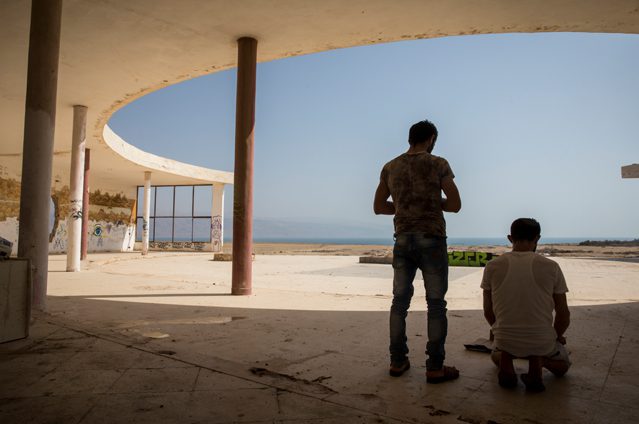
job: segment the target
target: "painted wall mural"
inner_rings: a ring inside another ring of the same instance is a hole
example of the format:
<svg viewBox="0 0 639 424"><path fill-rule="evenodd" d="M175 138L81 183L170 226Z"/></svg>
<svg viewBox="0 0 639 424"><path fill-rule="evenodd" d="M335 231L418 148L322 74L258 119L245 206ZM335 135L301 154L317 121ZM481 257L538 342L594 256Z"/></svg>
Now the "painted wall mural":
<svg viewBox="0 0 639 424"><path fill-rule="evenodd" d="M186 250L205 251L209 250L208 247L212 244L205 242L181 242L161 241L156 242L149 242L149 246L151 249L166 250L179 250L181 251Z"/></svg>
<svg viewBox="0 0 639 424"><path fill-rule="evenodd" d="M222 216L217 215L212 217L211 224L211 237L212 251L217 253L222 251L223 235L223 220Z"/></svg>
<svg viewBox="0 0 639 424"><path fill-rule="evenodd" d="M133 251L135 240L134 201L122 193L112 194L97 190L90 193L89 221L88 234L88 252L109 251ZM72 205L69 199L69 186L55 187L51 192L53 207L52 215L53 223L49 237L50 244L49 248L51 253L65 253L67 246L68 228L67 224L69 220L82 218L82 211L76 203ZM0 236L14 243L12 254L17 254L19 227L18 218L19 214L20 182L14 179L0 177Z"/></svg>

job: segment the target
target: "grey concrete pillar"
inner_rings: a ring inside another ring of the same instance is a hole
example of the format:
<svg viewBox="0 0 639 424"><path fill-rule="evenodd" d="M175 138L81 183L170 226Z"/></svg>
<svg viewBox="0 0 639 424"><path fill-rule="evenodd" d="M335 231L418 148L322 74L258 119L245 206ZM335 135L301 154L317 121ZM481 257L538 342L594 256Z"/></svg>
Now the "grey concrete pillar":
<svg viewBox="0 0 639 424"><path fill-rule="evenodd" d="M149 247L149 226L150 220L151 186L151 172L147 171L144 174L144 186L143 209L143 222L142 245L142 255L147 255Z"/></svg>
<svg viewBox="0 0 639 424"><path fill-rule="evenodd" d="M70 180L70 193L69 197L70 205L70 211L67 220L67 259L66 272L76 272L80 271L81 255L82 230L83 193L84 183L83 185L86 139L87 106L74 105L71 159Z"/></svg>
<svg viewBox="0 0 639 424"><path fill-rule="evenodd" d="M222 252L223 244L223 238L224 204L224 190L225 184L217 183L213 185L212 207L211 212L211 236L212 252L217 253Z"/></svg>
<svg viewBox="0 0 639 424"><path fill-rule="evenodd" d="M51 181L55 123L62 0L32 0L26 93L20 209L18 256L29 259L34 270L32 303L35 308L46 309L49 236L49 207L51 199Z"/></svg>
<svg viewBox="0 0 639 424"><path fill-rule="evenodd" d="M82 218L82 226L81 230L82 234L81 241L81 260L86 260L88 249L88 240L89 236L88 231L89 211L90 199L89 185L90 165L90 149L86 148L85 151L83 184L83 195Z"/></svg>
<svg viewBox="0 0 639 424"><path fill-rule="evenodd" d="M233 235L232 295L250 295L252 291L252 273L253 187L254 131L255 117L256 71L257 40L246 37L238 39L238 58L236 108L235 161L234 174Z"/></svg>

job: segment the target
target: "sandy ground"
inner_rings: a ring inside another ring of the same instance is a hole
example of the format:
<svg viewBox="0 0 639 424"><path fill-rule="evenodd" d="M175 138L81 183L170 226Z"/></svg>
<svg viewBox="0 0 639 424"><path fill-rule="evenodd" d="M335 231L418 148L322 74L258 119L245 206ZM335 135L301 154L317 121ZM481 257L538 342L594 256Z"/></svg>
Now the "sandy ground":
<svg viewBox="0 0 639 424"><path fill-rule="evenodd" d="M281 243L254 243L254 254L261 255L283 254L288 255L323 255L346 256L387 256L392 254L392 245L357 245L323 244ZM613 258L639 259L639 246L580 246L576 244L540 244L538 252L549 256L564 257ZM500 254L510 250L509 246L492 246L488 245L468 246L459 246L451 245L448 250L469 251L479 251ZM233 245L229 244L224 247L224 252L231 252Z"/></svg>

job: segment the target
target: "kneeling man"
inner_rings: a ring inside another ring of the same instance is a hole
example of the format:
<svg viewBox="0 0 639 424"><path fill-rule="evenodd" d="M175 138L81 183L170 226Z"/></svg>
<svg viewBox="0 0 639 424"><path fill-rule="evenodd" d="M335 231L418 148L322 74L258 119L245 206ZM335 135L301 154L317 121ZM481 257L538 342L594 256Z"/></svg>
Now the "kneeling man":
<svg viewBox="0 0 639 424"><path fill-rule="evenodd" d="M529 218L521 218L514 221L511 226L511 233L508 237L512 244L512 252L507 253L489 262L485 269L482 281L484 316L492 328L495 348L491 357L499 368L498 379L500 386L510 388L517 386L517 378L513 364L513 358L527 358L529 362L529 372L520 376L528 391L537 392L545 390L542 380L542 366L557 376L563 376L571 365L565 347L564 333L569 326L570 316L566 299L567 286L559 265L553 261L535 253L540 234L540 225L536 220ZM556 314L553 321L553 309Z"/></svg>

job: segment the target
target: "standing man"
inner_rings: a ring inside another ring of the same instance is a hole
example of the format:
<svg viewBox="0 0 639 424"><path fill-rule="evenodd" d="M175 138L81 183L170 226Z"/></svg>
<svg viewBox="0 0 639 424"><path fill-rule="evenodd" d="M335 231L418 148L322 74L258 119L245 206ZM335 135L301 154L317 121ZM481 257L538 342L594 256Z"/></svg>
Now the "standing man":
<svg viewBox="0 0 639 424"><path fill-rule="evenodd" d="M375 193L374 214L394 215L395 243L393 251L393 300L390 312L390 375L398 377L410 368L406 332L406 317L414 291L413 284L417 269L421 269L426 291L428 339L426 347L426 375L428 383L439 383L458 378L460 372L454 367L444 366L447 325L445 296L448 286L448 261L446 237L446 228L443 212L457 212L462 208L458 190L453 180L454 175L447 161L443 158L431 154L438 136L436 126L427 119L415 124L410 128L408 141L410 146L407 152L388 162L382 169L379 185ZM442 189L446 197L442 199Z"/></svg>

